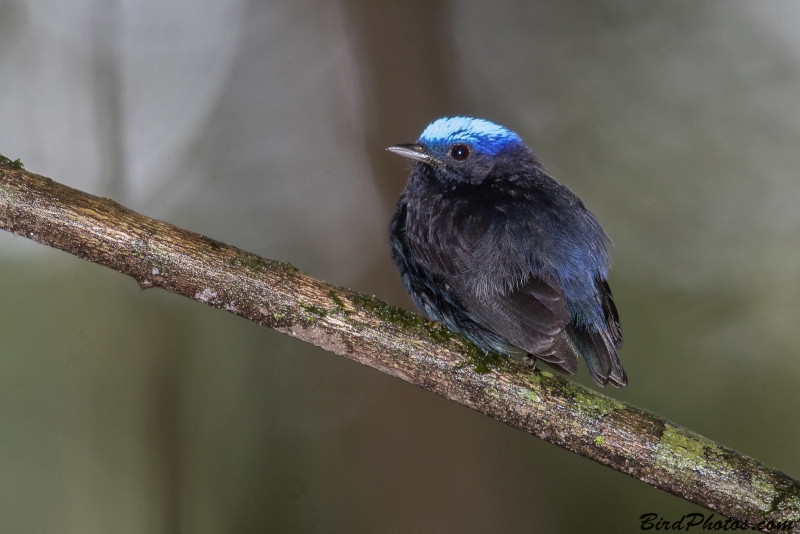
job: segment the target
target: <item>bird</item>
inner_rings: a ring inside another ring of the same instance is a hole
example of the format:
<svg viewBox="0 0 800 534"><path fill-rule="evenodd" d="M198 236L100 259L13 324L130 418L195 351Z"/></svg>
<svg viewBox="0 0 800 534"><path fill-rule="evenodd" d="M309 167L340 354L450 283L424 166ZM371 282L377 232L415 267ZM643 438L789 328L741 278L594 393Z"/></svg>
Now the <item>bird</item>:
<svg viewBox="0 0 800 534"><path fill-rule="evenodd" d="M466 337L486 354L493 352L535 365L538 360L567 375L575 375L581 357L592 379L600 388L608 384L618 388L627 385L627 376L617 353L623 341L618 312L606 277L610 266L609 240L598 221L571 190L551 177L517 133L488 120L459 116L441 118L427 125L416 143L393 145L386 150L415 161L388 228L392 258L414 303L433 320Z"/></svg>

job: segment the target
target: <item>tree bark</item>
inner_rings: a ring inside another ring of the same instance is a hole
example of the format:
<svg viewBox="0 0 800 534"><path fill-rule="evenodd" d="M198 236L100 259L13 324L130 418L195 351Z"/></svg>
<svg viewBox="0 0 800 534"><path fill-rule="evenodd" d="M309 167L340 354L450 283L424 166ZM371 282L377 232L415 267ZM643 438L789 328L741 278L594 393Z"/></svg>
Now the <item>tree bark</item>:
<svg viewBox="0 0 800 534"><path fill-rule="evenodd" d="M142 288L160 287L275 329L410 382L713 511L751 527L766 531L779 524L792 526L782 531L800 532L800 481L711 441L658 416L600 394L558 376L483 353L460 336L407 310L391 306L378 299L320 281L283 262L262 258L257 255L134 212L109 199L95 197L26 171L19 163L0 157L0 228L134 277Z"/></svg>

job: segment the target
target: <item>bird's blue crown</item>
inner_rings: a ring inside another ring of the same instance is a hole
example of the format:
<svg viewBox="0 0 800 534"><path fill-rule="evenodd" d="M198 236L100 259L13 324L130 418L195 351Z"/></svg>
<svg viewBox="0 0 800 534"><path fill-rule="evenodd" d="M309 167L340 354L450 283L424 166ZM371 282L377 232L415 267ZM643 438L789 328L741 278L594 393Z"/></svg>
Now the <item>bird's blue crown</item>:
<svg viewBox="0 0 800 534"><path fill-rule="evenodd" d="M511 145L522 144L521 138L515 133L504 127L486 120L467 117L457 117L449 118L445 117L437 120L428 125L419 138L420 143L430 146L452 145L458 143L463 143L469 145L478 151L490 155L495 155Z"/></svg>

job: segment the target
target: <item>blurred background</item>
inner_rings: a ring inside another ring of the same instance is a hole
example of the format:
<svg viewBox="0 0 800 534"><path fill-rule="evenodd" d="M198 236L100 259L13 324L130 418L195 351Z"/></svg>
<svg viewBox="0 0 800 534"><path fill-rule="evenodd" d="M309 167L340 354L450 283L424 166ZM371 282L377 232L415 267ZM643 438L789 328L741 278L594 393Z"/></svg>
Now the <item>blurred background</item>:
<svg viewBox="0 0 800 534"><path fill-rule="evenodd" d="M605 393L654 412L790 474L800 477L800 345L797 334L800 323L800 4L793 2L550 0L376 2L365 0L271 2L239 0L0 0L0 153L23 160L29 170L264 256L285 260L320 278L412 308L389 257L386 228L410 166L383 149L391 144L414 141L430 120L459 113L491 119L518 132L557 178L576 192L597 216L614 242L612 282L626 337L622 355L631 385ZM700 508L403 382L228 314L156 289L141 291L132 279L3 232L0 243L0 531L23 533L239 533L638 532L640 515L652 511L673 521ZM576 380L594 388L583 368Z"/></svg>

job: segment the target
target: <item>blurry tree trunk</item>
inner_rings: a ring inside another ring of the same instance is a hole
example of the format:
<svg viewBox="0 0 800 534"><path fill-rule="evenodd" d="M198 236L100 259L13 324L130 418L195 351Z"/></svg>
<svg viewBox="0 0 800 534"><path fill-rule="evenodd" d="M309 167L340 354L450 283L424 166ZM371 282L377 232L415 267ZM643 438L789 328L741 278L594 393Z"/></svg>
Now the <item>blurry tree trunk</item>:
<svg viewBox="0 0 800 534"><path fill-rule="evenodd" d="M414 141L428 123L441 116L454 113L466 113L461 100L455 92L452 45L449 4L443 0L414 0L406 2L376 2L372 0L345 0L342 4L356 44L353 48L359 53L358 64L361 68L361 86L367 88L368 98L363 99L366 112L364 146L381 199L387 225L407 178L409 166L401 164L384 149L394 144ZM394 302L412 304L397 278L386 277L384 273L393 268L389 261L388 249L372 260L368 270L367 287ZM398 139L395 132L401 132Z"/></svg>
<svg viewBox="0 0 800 534"><path fill-rule="evenodd" d="M92 10L93 22L91 26L92 36L94 98L97 140L99 147L98 153L101 159L101 175L105 177L104 193L124 201L126 193L124 134L123 90L122 71L123 57L120 49L122 8L119 0L94 0Z"/></svg>
<svg viewBox="0 0 800 534"><path fill-rule="evenodd" d="M132 276L143 288L160 287L281 331L429 390L718 513L761 530L773 528L775 524L794 520L790 532L800 532L800 481L647 412L586 389L563 378L484 355L463 338L402 308L395 308L374 297L363 295L310 277L286 263L265 259L209 238L136 213L108 199L94 197L29 172L0 157L0 228Z"/></svg>
<svg viewBox="0 0 800 534"><path fill-rule="evenodd" d="M424 126L439 116L458 111L460 107L455 94L451 91L452 65L456 55L450 53L451 42L448 4L442 0L415 0L408 2L376 2L368 0L345 0L344 5L362 57L358 63L367 69L362 73L364 86L369 88L370 98L366 100L367 121L365 141L367 154L373 155L371 163L387 209L393 208L408 176L401 166L388 164L391 157L383 150L390 145L414 141ZM387 136L389 132L403 132L408 138L398 139Z"/></svg>

